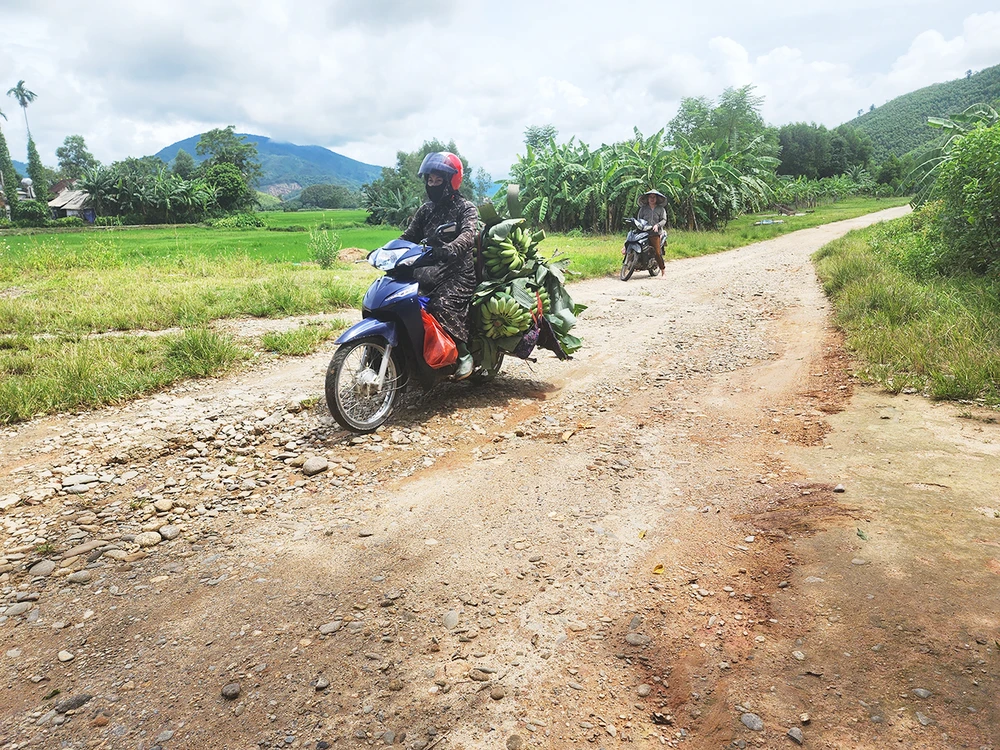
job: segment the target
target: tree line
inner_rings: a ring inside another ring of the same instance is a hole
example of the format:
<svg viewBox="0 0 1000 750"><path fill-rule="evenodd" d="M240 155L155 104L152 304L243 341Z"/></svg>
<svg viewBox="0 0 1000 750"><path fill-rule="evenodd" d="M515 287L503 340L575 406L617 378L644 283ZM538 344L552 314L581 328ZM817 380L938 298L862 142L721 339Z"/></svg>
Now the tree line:
<svg viewBox="0 0 1000 750"><path fill-rule="evenodd" d="M660 131L646 136L637 129L626 139L594 148L574 137L560 143L558 131L551 125L529 125L524 134L525 153L517 156L508 178L497 188L481 168L463 191L471 199L502 196L511 182L520 185L523 214L535 224L557 231L583 230L604 233L619 231L624 218L635 214L637 197L651 188L666 194L669 224L694 230L719 228L737 216L780 203L797 207L854 194L890 194L903 184L903 166L899 163L887 169L873 163L871 140L848 124L832 130L814 124L798 123L777 128L767 126L760 112L764 99L749 85L727 89L715 100L704 97L683 98L677 115ZM371 222L404 225L423 199L423 189L415 173L424 153L440 149L459 153L454 143L426 142L417 152L398 152L396 167L385 168L380 178L362 187L363 201Z"/></svg>

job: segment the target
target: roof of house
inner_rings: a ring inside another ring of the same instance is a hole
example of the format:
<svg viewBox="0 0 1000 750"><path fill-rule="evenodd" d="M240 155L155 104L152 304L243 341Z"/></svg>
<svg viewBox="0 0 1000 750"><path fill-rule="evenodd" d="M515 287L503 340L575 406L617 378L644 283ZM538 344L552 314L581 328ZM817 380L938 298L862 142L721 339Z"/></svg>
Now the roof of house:
<svg viewBox="0 0 1000 750"><path fill-rule="evenodd" d="M89 196L86 192L77 190L65 190L56 197L48 202L50 208L68 210L79 210L90 207L90 200Z"/></svg>

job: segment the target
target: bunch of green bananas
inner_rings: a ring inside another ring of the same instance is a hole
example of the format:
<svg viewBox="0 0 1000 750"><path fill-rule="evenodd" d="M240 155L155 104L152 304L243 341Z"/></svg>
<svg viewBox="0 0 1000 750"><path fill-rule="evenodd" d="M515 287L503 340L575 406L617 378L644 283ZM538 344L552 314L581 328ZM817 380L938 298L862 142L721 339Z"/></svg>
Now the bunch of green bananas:
<svg viewBox="0 0 1000 750"><path fill-rule="evenodd" d="M524 258L509 238L501 241L487 236L482 251L485 266L491 278L503 278L509 272L515 272L523 268Z"/></svg>
<svg viewBox="0 0 1000 750"><path fill-rule="evenodd" d="M549 293L544 287L535 291L540 299L543 314L551 312L551 305Z"/></svg>
<svg viewBox="0 0 1000 750"><path fill-rule="evenodd" d="M503 293L493 295L480 305L481 327L486 336L495 339L516 335L528 329L532 322L531 313L515 301L511 296Z"/></svg>
<svg viewBox="0 0 1000 750"><path fill-rule="evenodd" d="M486 269L491 278L502 279L509 273L517 274L526 264L537 257L537 246L544 237L544 232L539 231L532 234L520 226L516 226L502 239L487 232L484 238L482 254Z"/></svg>

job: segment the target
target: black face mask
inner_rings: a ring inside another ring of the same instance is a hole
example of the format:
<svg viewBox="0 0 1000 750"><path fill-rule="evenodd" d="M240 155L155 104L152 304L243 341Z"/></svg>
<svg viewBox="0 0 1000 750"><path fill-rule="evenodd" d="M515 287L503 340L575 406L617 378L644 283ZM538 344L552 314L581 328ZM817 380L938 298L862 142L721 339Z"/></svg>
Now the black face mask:
<svg viewBox="0 0 1000 750"><path fill-rule="evenodd" d="M440 184L435 186L425 185L426 194L431 201L438 204L445 196L445 183Z"/></svg>

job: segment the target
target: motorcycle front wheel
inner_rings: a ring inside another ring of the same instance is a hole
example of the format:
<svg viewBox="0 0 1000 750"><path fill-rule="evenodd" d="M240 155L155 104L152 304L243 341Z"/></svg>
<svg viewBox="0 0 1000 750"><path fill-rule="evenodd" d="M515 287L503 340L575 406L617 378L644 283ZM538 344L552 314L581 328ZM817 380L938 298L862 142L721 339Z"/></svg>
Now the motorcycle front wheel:
<svg viewBox="0 0 1000 750"><path fill-rule="evenodd" d="M402 390L404 376L395 357L390 354L381 386L378 385L378 377L386 351L386 341L379 337L366 337L341 345L337 350L328 368L325 384L325 393L328 407L332 415L340 425L355 432L363 433L372 432L388 420Z"/></svg>
<svg viewBox="0 0 1000 750"><path fill-rule="evenodd" d="M620 272L620 279L623 281L630 279L635 269L636 259L634 252L629 251L624 258Z"/></svg>

